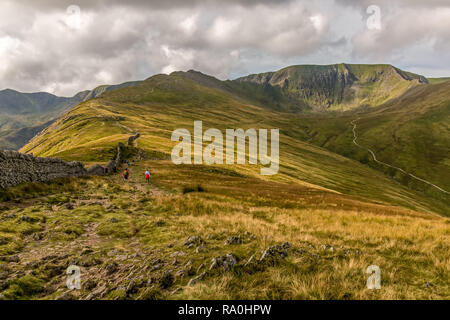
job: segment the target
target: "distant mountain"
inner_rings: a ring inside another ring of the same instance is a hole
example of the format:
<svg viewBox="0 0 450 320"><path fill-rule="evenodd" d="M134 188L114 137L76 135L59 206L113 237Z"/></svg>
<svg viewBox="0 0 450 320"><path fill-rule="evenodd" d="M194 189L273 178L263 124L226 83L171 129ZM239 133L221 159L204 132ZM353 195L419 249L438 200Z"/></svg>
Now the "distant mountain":
<svg viewBox="0 0 450 320"><path fill-rule="evenodd" d="M370 199L443 214L448 214L448 196L429 185L413 179L397 171L387 170L370 159L370 154L353 144L352 121L359 119L357 131L360 143L371 148L380 160L402 168L445 189L449 190L448 175L441 173L448 169L448 135L445 125L448 121L448 104L450 100L446 85L419 85L427 81L419 76L412 81L404 78L415 78L410 74L394 70L395 74L390 76L401 82L417 82L400 97L374 108L366 108L344 112L291 113L275 110L269 101L286 101L286 95L276 86L269 85L265 92L260 85L245 81L222 81L195 71L173 73L169 75L155 75L135 86L110 91L95 99L82 102L32 139L21 151L40 156L53 156L68 160L106 163L114 154L118 142L126 141L131 133L140 132L139 146L152 157L165 159L169 157L174 144L171 140L171 132L178 128L192 128L194 120L202 120L204 128L217 128L223 130L227 128L280 128L280 171L276 178L282 180L303 181L340 192ZM256 93L261 91L267 94L258 97ZM253 92L244 89L253 88ZM385 78L384 71L380 77Z"/></svg>
<svg viewBox="0 0 450 320"><path fill-rule="evenodd" d="M137 85L141 81L135 81L116 85L104 85L91 90L82 91L71 97L61 97L48 93L43 92L35 93L24 93L9 89L0 91L0 149L11 149L15 150L19 149L40 131L49 125L62 114L81 102L98 97L104 93L116 89Z"/></svg>
<svg viewBox="0 0 450 320"><path fill-rule="evenodd" d="M267 103L277 109L296 112L305 111L347 110L365 106L377 106L401 95L411 88L423 84L427 84L428 80L423 76L403 71L390 65L334 64L336 65L303 65L291 66L278 71L251 75L234 80L243 86L245 90L262 97L266 97ZM251 88L249 84L257 85ZM265 93L260 95L260 91Z"/></svg>

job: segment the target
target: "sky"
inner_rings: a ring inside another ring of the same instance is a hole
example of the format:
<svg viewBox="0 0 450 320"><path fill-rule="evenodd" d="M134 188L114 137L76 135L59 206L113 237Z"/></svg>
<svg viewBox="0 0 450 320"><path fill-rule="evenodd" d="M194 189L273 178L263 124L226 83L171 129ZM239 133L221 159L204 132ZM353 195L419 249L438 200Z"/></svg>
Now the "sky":
<svg viewBox="0 0 450 320"><path fill-rule="evenodd" d="M232 79L249 74L277 70L290 65L301 64L366 63L389 63L405 70L431 77L450 76L450 0L317 0L313 1L295 0L167 0L163 1L147 0L0 0L0 90L9 88L24 92L44 91L63 96L72 96L80 91L91 89L103 84L115 84L133 80L143 80L155 74L194 69L221 79Z"/></svg>

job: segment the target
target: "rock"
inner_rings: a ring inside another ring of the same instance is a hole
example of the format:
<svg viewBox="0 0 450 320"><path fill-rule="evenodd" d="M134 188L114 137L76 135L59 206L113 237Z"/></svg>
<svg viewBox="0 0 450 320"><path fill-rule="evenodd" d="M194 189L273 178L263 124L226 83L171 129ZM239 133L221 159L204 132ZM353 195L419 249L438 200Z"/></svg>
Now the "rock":
<svg viewBox="0 0 450 320"><path fill-rule="evenodd" d="M170 287L173 283L174 282L174 278L172 274L168 271L163 274L164 275L160 278L159 283L160 287L164 289L166 289Z"/></svg>
<svg viewBox="0 0 450 320"><path fill-rule="evenodd" d="M87 169L87 174L90 175L99 175L97 176L105 175L105 168L100 165L97 164Z"/></svg>
<svg viewBox="0 0 450 320"><path fill-rule="evenodd" d="M207 275L207 274L208 273L204 272L202 273L198 276L194 278L193 278L188 282L188 286L193 286L200 281L204 279Z"/></svg>
<svg viewBox="0 0 450 320"><path fill-rule="evenodd" d="M205 251L206 247L205 245L201 245L196 248L196 252L197 254L203 251Z"/></svg>
<svg viewBox="0 0 450 320"><path fill-rule="evenodd" d="M19 257L17 255L13 255L11 256L0 256L0 261L8 262L12 262L17 263L20 261Z"/></svg>
<svg viewBox="0 0 450 320"><path fill-rule="evenodd" d="M73 300L74 298L71 292L67 291L69 292L66 292L56 297L55 300Z"/></svg>
<svg viewBox="0 0 450 320"><path fill-rule="evenodd" d="M273 262L278 259L283 259L288 256L288 250L290 246L289 242L287 242L281 245L275 245L268 248L264 251L261 258L260 257L260 262L269 262L267 261Z"/></svg>
<svg viewBox="0 0 450 320"><path fill-rule="evenodd" d="M198 245L205 244L205 243L200 236L189 236L184 245L190 247L194 247L192 246Z"/></svg>
<svg viewBox="0 0 450 320"><path fill-rule="evenodd" d="M174 295L182 291L182 288L178 287L180 288L178 288L174 290L169 294Z"/></svg>
<svg viewBox="0 0 450 320"><path fill-rule="evenodd" d="M34 233L33 236L33 240L38 241L42 240L44 237L44 233L40 232L41 233Z"/></svg>
<svg viewBox="0 0 450 320"><path fill-rule="evenodd" d="M174 252L169 256L173 258L174 257L185 256L186 254L186 252L182 251L178 251Z"/></svg>
<svg viewBox="0 0 450 320"><path fill-rule="evenodd" d="M16 214L12 212L13 213L9 213L6 215L5 216L6 219L12 219L16 218Z"/></svg>
<svg viewBox="0 0 450 320"><path fill-rule="evenodd" d="M151 269L150 271L153 272L158 270L162 268L162 265L160 264L156 264L158 265L154 265Z"/></svg>
<svg viewBox="0 0 450 320"><path fill-rule="evenodd" d="M240 237L236 236L232 236L224 242L226 243L224 244L229 245L237 245L242 243L242 239Z"/></svg>
<svg viewBox="0 0 450 320"><path fill-rule="evenodd" d="M229 253L225 256L222 256L214 258L211 261L210 270L211 270L219 268L223 268L225 270L231 270L233 266L237 264L237 258L233 253Z"/></svg>
<svg viewBox="0 0 450 320"><path fill-rule="evenodd" d="M106 270L108 274L112 274L118 270L118 264L115 262L111 262L106 265Z"/></svg>
<svg viewBox="0 0 450 320"><path fill-rule="evenodd" d="M247 266L254 262L255 258L255 255L252 255L245 264L244 266Z"/></svg>
<svg viewBox="0 0 450 320"><path fill-rule="evenodd" d="M205 264L202 263L197 269L197 273L206 266L205 265Z"/></svg>
<svg viewBox="0 0 450 320"><path fill-rule="evenodd" d="M66 204L64 205L66 209L71 210L75 209L74 208L74 207L69 201L68 203L64 203Z"/></svg>
<svg viewBox="0 0 450 320"><path fill-rule="evenodd" d="M83 289L90 290L94 289L97 285L96 281L92 279L88 279L87 281L83 283Z"/></svg>
<svg viewBox="0 0 450 320"><path fill-rule="evenodd" d="M328 250L332 252L334 252L334 246L330 244L326 244L321 246L323 250Z"/></svg>
<svg viewBox="0 0 450 320"><path fill-rule="evenodd" d="M20 217L20 221L25 222L31 223L35 221L36 221L36 220L28 216L24 216L26 215Z"/></svg>

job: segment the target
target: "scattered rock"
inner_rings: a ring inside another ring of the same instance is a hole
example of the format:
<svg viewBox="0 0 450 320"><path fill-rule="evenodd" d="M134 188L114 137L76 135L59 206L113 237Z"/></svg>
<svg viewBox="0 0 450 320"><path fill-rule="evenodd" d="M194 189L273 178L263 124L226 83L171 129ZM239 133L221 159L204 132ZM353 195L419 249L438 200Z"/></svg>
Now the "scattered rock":
<svg viewBox="0 0 450 320"><path fill-rule="evenodd" d="M240 237L236 236L232 236L226 240L225 243L227 245L237 245L242 243L242 239Z"/></svg>
<svg viewBox="0 0 450 320"><path fill-rule="evenodd" d="M206 247L205 245L201 245L196 248L196 252L197 254L203 251L205 251Z"/></svg>
<svg viewBox="0 0 450 320"><path fill-rule="evenodd" d="M207 274L208 273L204 272L202 273L198 276L194 278L193 278L188 282L188 286L193 286L200 281L204 279L207 275Z"/></svg>
<svg viewBox="0 0 450 320"><path fill-rule="evenodd" d="M189 236L184 245L188 247L189 248L191 248L196 245L200 245L205 244L204 240L199 236Z"/></svg>
<svg viewBox="0 0 450 320"><path fill-rule="evenodd" d="M287 242L281 245L275 245L268 248L264 251L261 258L260 257L260 262L269 262L267 261L273 262L278 259L283 259L288 256L288 250L290 246L289 242Z"/></svg>
<svg viewBox="0 0 450 320"><path fill-rule="evenodd" d="M73 210L74 208L74 206L69 202L68 202L64 204L64 207L69 210Z"/></svg>
<svg viewBox="0 0 450 320"><path fill-rule="evenodd" d="M247 266L253 263L255 259L255 255L252 255L245 264L244 266Z"/></svg>
<svg viewBox="0 0 450 320"><path fill-rule="evenodd" d="M6 219L12 219L16 218L16 214L12 212L13 213L9 213L6 215L5 216Z"/></svg>
<svg viewBox="0 0 450 320"><path fill-rule="evenodd" d="M25 222L31 223L36 221L36 220L28 216L25 215L20 217L20 221Z"/></svg>
<svg viewBox="0 0 450 320"><path fill-rule="evenodd" d="M164 275L160 278L159 283L160 287L164 289L166 289L170 287L173 283L174 282L174 278L172 274L168 271L163 274Z"/></svg>
<svg viewBox="0 0 450 320"><path fill-rule="evenodd" d="M118 269L118 264L115 262L111 262L106 265L106 270L108 274L111 274L117 271Z"/></svg>
<svg viewBox="0 0 450 320"><path fill-rule="evenodd" d="M33 240L38 241L42 240L44 237L44 233L40 232L38 233L34 233L32 237L33 237Z"/></svg>
<svg viewBox="0 0 450 320"><path fill-rule="evenodd" d="M323 250L329 250L330 252L334 252L334 246L330 244L325 244L321 246Z"/></svg>
<svg viewBox="0 0 450 320"><path fill-rule="evenodd" d="M69 291L67 292L66 292L56 297L55 300L73 300L74 298L71 292Z"/></svg>
<svg viewBox="0 0 450 320"><path fill-rule="evenodd" d="M210 270L216 269L221 267L225 270L229 270L235 265L239 262L236 256L232 253L228 253L226 256L222 256L214 258L211 261Z"/></svg>
<svg viewBox="0 0 450 320"><path fill-rule="evenodd" d="M174 252L169 256L173 258L174 257L185 256L186 254L186 252L182 251L178 251Z"/></svg>
<svg viewBox="0 0 450 320"><path fill-rule="evenodd" d="M153 272L158 270L162 268L162 265L160 264L156 264L158 265L154 265L151 269L150 271Z"/></svg>
<svg viewBox="0 0 450 320"><path fill-rule="evenodd" d="M205 264L202 263L197 269L197 273L205 267Z"/></svg>
<svg viewBox="0 0 450 320"><path fill-rule="evenodd" d="M83 285L83 288L87 290L91 290L95 288L97 285L96 281L92 279L88 279Z"/></svg>
<svg viewBox="0 0 450 320"><path fill-rule="evenodd" d="M17 263L21 260L20 259L17 255L13 255L11 256L0 256L0 261L9 262L13 262Z"/></svg>

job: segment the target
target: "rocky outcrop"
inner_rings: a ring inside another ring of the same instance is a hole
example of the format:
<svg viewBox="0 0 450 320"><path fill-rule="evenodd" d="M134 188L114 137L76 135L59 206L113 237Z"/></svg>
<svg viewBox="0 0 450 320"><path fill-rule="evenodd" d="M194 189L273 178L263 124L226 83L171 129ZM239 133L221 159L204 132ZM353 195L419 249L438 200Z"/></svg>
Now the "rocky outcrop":
<svg viewBox="0 0 450 320"><path fill-rule="evenodd" d="M134 144L135 140L136 140L140 137L140 133L136 133L138 134L129 137L127 143L128 146L134 146Z"/></svg>

